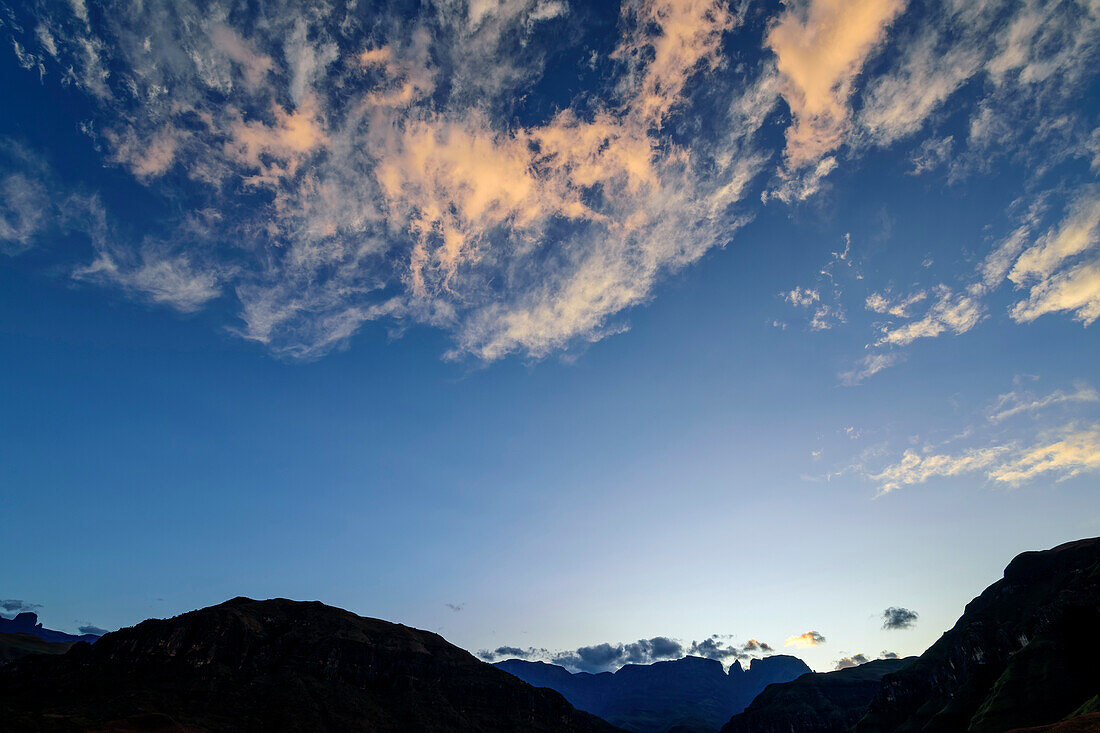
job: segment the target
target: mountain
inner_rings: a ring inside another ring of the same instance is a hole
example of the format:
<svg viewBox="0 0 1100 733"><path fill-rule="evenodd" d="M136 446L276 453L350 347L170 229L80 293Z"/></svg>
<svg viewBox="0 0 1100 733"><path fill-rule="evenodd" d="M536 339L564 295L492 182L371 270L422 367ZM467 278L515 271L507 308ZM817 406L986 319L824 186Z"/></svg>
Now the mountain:
<svg viewBox="0 0 1100 733"><path fill-rule="evenodd" d="M886 675L864 718L852 729L858 733L941 731L999 732L1017 728L1065 723L1047 730L1067 731L1081 730L1071 718L1100 710L1096 699L1100 692L1100 547L1100 537L1064 544L1047 551L1023 553L1011 561L1000 579L967 605L958 622L918 659L903 670Z"/></svg>
<svg viewBox="0 0 1100 733"><path fill-rule="evenodd" d="M0 716L6 731L32 730L149 729L188 731L278 730L341 731L561 731L581 733L611 732L614 728L595 717L575 710L555 691L533 687L455 647L436 634L357 615L316 602L238 598L219 605L109 633L92 645L80 643L61 656L32 655L0 668Z"/></svg>
<svg viewBox="0 0 1100 733"><path fill-rule="evenodd" d="M43 628L42 624L38 622L37 615L32 612L23 612L18 614L12 619L0 617L0 634L28 634L48 642L71 642L83 641L92 643L98 639L99 635L91 634L75 635Z"/></svg>
<svg viewBox="0 0 1100 733"><path fill-rule="evenodd" d="M765 687L774 682L784 682L810 671L802 660L786 655L777 655L752 661L747 671L736 661L727 674L718 661L695 657L643 665L627 665L614 673L571 673L561 666L515 659L498 662L496 666L533 685L557 690L578 709L590 712L626 730L638 733L662 733L676 727L683 731L715 731L734 714L744 709Z"/></svg>
<svg viewBox="0 0 1100 733"><path fill-rule="evenodd" d="M0 664L19 659L31 654L64 654L75 642L53 642L45 641L35 635L23 633L0 633Z"/></svg>
<svg viewBox="0 0 1100 733"><path fill-rule="evenodd" d="M722 729L722 733L789 733L794 730L803 733L843 733L862 717L881 685L883 675L894 672L913 662L916 656L904 659L877 660L854 667L826 673L808 673L786 683L770 685L756 697L744 712L734 716Z"/></svg>

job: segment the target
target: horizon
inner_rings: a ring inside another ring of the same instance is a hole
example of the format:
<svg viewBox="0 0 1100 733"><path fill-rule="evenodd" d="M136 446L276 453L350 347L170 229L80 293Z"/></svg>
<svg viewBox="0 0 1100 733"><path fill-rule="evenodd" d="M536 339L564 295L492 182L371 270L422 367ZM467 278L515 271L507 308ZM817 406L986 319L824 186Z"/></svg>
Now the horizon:
<svg viewBox="0 0 1100 733"><path fill-rule="evenodd" d="M855 660L922 654L1017 554L1100 534L1100 338L1100 14L1087 3L980 2L639 0L618 5L542 0L199 5L173 0L127 9L106 0L4 6L0 132L0 508L3 616L33 609L47 628L112 630L245 596L313 599L360 614L435 632L475 655L513 649L582 671L691 651L723 662L789 653L821 672Z"/></svg>

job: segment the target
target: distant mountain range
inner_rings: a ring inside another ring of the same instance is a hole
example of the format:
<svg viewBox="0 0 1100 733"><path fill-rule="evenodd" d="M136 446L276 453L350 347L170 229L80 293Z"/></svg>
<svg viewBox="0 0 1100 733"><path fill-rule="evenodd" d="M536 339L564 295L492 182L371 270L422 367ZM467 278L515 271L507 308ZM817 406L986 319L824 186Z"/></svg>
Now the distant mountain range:
<svg viewBox="0 0 1100 733"><path fill-rule="evenodd" d="M747 671L737 664L726 674L717 662L694 657L648 665L629 665L612 674L574 674L554 665L513 659L489 666L435 634L356 615L315 602L235 600L166 620L152 620L106 635L95 643L48 641L31 632L1 633L0 668L0 722L4 731L135 730L189 731L256 730L362 731L554 731L590 733L624 730L670 733L721 729L726 733L885 733L992 732L1080 733L1100 728L1100 537L1015 557L999 580L968 605L959 621L919 658L878 661L836 672L812 674L799 659L779 655L754 661ZM17 624L47 634L35 618L23 618Z"/></svg>
<svg viewBox="0 0 1100 733"><path fill-rule="evenodd" d="M48 642L54 642L71 643L79 641L83 641L91 643L101 637L96 634L89 634L75 635L44 628L38 621L37 615L32 612L23 612L18 614L12 619L0 617L0 634L27 634Z"/></svg>
<svg viewBox="0 0 1100 733"><path fill-rule="evenodd" d="M498 662L494 665L533 685L557 690L578 709L592 713L623 729L637 733L662 733L673 728L683 731L716 731L734 714L741 711L770 683L790 681L811 670L802 660L785 654L752 660L748 670L743 669L739 662L734 662L727 673L718 661L696 657L690 657L644 665L626 665L614 673L572 673L560 666L514 659Z"/></svg>

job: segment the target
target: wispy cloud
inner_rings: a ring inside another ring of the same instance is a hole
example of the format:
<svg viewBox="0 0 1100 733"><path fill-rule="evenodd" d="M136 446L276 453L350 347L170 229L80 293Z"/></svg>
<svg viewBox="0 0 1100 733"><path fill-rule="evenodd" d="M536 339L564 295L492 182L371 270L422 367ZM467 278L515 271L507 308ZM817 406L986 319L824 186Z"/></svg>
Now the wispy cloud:
<svg viewBox="0 0 1100 733"><path fill-rule="evenodd" d="M868 478L877 483L881 493L888 493L904 487L923 483L934 478L952 477L977 473L993 482L1011 485L1017 485L1043 475L1051 475L1060 481L1100 468L1100 426L1079 427L1068 425L1045 434L1026 446L1016 441L973 448L953 453L939 453L929 447L921 451L906 450L900 460L875 473L868 474Z"/></svg>
<svg viewBox="0 0 1100 733"><path fill-rule="evenodd" d="M187 312L224 298L237 303L234 332L293 358L314 358L342 345L366 322L382 318L443 328L454 338L450 357L491 360L515 353L541 358L625 330L624 311L648 301L663 278L729 242L763 200L801 201L815 194L832 173L865 150L917 135L914 171L979 168L995 152L1017 156L1035 170L1068 156L1096 156L1074 101L1091 72L1100 20L1084 3L1069 2L1048 13L1035 2L997 11L989 2L921 9L898 0L805 0L788 4L767 22L756 61L732 63L728 41L742 26L728 3L713 0L634 0L624 3L616 37L598 57L600 81L538 114L518 114L558 39L583 30L585 8L554 0L433 4L415 17L273 2L257 17L245 7L207 7L185 0L130 6L103 0L92 13L84 4L52 6L5 28L19 64L65 94L84 91L95 111L82 126L104 157L161 196L209 211L206 237L188 236L183 222L171 222L158 237L126 237L112 222L126 212L106 211L92 257L73 267L78 277ZM1060 233L1001 252L1010 282L1029 291L1010 313L1023 323L1060 310L1090 324L1098 315L1100 273L1090 244L1074 254L1059 248L1096 218L1084 198ZM900 321L881 330L879 349L972 329L984 314L981 293L940 285L873 308ZM32 169L13 167L0 175L0 245L8 255L28 250L50 224L50 208L88 190L58 191ZM812 330L826 331L848 320L831 279L788 291ZM987 83L965 107L967 133L940 131L937 115L976 77ZM898 359L880 351L851 373L854 383ZM896 23L907 12L927 12L926 23ZM1070 121L1058 127L1041 117L1039 107ZM897 54L873 63L888 44ZM592 72L587 52L577 74ZM916 314L924 291L930 310Z"/></svg>
<svg viewBox="0 0 1100 733"><path fill-rule="evenodd" d="M1085 383L1078 383L1072 391L1058 390L1042 396L1037 396L1032 392L1015 390L999 395L990 408L989 419L994 422L1000 422L1023 414L1040 412L1052 406L1095 403L1100 402L1100 392Z"/></svg>
<svg viewBox="0 0 1100 733"><path fill-rule="evenodd" d="M904 360L904 356L897 352L874 352L866 355L856 364L855 368L838 374L842 384L848 386L853 386L861 383L866 379Z"/></svg>

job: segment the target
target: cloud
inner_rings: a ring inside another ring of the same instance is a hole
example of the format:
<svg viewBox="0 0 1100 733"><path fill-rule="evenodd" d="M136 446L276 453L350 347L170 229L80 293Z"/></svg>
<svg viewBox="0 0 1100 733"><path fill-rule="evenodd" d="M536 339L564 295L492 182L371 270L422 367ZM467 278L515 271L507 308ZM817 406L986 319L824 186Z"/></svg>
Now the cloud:
<svg viewBox="0 0 1100 733"><path fill-rule="evenodd" d="M988 474L990 479L1014 485L1030 480L1042 474L1055 473L1062 480L1100 469L1100 425L1084 429L1064 428L1053 442L1044 441L1015 454L1012 459L998 466Z"/></svg>
<svg viewBox="0 0 1100 733"><path fill-rule="evenodd" d="M849 386L857 385L866 379L904 360L904 355L897 353L889 353L875 352L867 355L857 362L856 368L838 374L842 384Z"/></svg>
<svg viewBox="0 0 1100 733"><path fill-rule="evenodd" d="M478 653L480 657L490 662L506 658L515 658L547 661L567 668L572 671L599 672L617 669L627 664L649 664L659 661L677 659L687 656L695 656L725 662L766 654L774 651L773 647L756 639L750 639L742 645L731 642L730 637L716 634L704 639L687 644L670 637L655 637L628 643L600 643L571 650L555 651L535 647L523 648L503 646L491 651L485 650Z"/></svg>
<svg viewBox="0 0 1100 733"><path fill-rule="evenodd" d="M909 318L913 306L925 300L928 295L926 291L920 290L906 297L891 298L879 292L874 292L866 298L865 303L866 308L876 313L887 314L900 318Z"/></svg>
<svg viewBox="0 0 1100 733"><path fill-rule="evenodd" d="M794 121L787 129L784 156L787 164L792 170L815 164L840 146L850 126L849 100L857 77L869 55L882 43L889 25L905 5L903 0L858 0L851 2L836 0L810 0L790 4L768 31L766 43L776 56L776 65L782 77L782 92Z"/></svg>
<svg viewBox="0 0 1100 733"><path fill-rule="evenodd" d="M756 33L720 0L634 0L623 4L615 37L592 57L584 7L553 0L432 4L414 17L326 5L309 8L274 0L259 15L247 5L209 6L182 0L137 5L102 0L91 12L81 3L24 12L4 27L20 64L45 80L51 94L88 107L81 125L101 154L164 204L164 227L132 236L126 210L105 211L103 227L84 217L94 253L71 268L77 278L185 312L233 303L232 332L290 358L313 359L342 346L369 320L441 328L451 336L450 358L490 361L515 353L533 359L577 348L627 329L626 311L650 301L660 281L728 243L765 200L803 201L821 190L827 178L869 146L884 146L929 127L927 141L913 141L915 172L949 169L949 176L1010 153L1035 170L1071 156L1095 157L1091 130L1081 119L1080 91L1091 76L1098 20L1082 3L1062 3L1051 13L1029 1L994 13L985 3L913 8L914 22L894 23L906 9L903 0L803 0L786 4L765 25L762 57L729 54L732 35ZM1100 272L1090 249L1062 259L1054 271L1013 270L1027 295L1010 313L1022 323L1059 310L1090 324L1095 318ZM64 192L25 170L0 170L0 247L12 254L34 245L62 201L96 198L87 189ZM882 347L972 329L984 312L979 294L940 287L923 317L881 330ZM844 307L822 281L798 292L811 330L829 330L848 320ZM546 60L576 38L578 90L527 103L542 93ZM212 213L202 237L189 234L178 203ZM968 132L938 130L937 112L957 103ZM850 374L855 384L895 357L880 354ZM909 321L914 304L884 314ZM886 43L898 53L877 59Z"/></svg>
<svg viewBox="0 0 1100 733"><path fill-rule="evenodd" d="M742 648L744 652L754 652L758 651L763 652L769 652L773 651L773 647L763 642L761 642L755 639L749 639Z"/></svg>
<svg viewBox="0 0 1100 733"><path fill-rule="evenodd" d="M877 473L867 473L868 478L879 484L880 493L888 493L903 487L923 483L933 478L954 477L981 471L989 481L1011 485L1017 485L1051 473L1060 481L1100 469L1100 425L1080 428L1073 425L1068 425L1036 438L1031 445L1022 445L1017 442L999 443L967 449L957 453L938 453L927 447L922 451L906 450L901 459Z"/></svg>
<svg viewBox="0 0 1100 733"><path fill-rule="evenodd" d="M1085 383L1078 383L1072 391L1057 390L1041 397L1029 392L1013 391L999 395L990 408L989 420L993 422L1000 422L1020 415L1039 412L1051 407L1061 405L1089 404L1100 402L1100 392Z"/></svg>
<svg viewBox="0 0 1100 733"><path fill-rule="evenodd" d="M896 652L888 651L885 650L880 653L880 659L888 659L895 660L900 658Z"/></svg>
<svg viewBox="0 0 1100 733"><path fill-rule="evenodd" d="M857 666L867 663L869 660L863 653L858 653L850 657L845 657L837 661L834 670L840 670Z"/></svg>
<svg viewBox="0 0 1100 733"><path fill-rule="evenodd" d="M958 335L969 331L980 322L983 312L980 301L968 294L954 292L941 284L934 289L935 301L923 317L899 326L886 325L882 327L882 334L875 346L889 345L906 346L918 339L935 337L948 332ZM901 301L906 305L912 305L907 301ZM921 295L916 302L925 298ZM876 300L875 305L880 305Z"/></svg>
<svg viewBox="0 0 1100 733"><path fill-rule="evenodd" d="M502 646L491 651L483 650L479 652L479 656L487 661L494 661L508 658L527 659L536 654L538 650L532 648L524 649L508 646Z"/></svg>
<svg viewBox="0 0 1100 733"><path fill-rule="evenodd" d="M92 625L82 625L78 627L79 634L89 634L99 636L109 633L109 631L105 629Z"/></svg>
<svg viewBox="0 0 1100 733"><path fill-rule="evenodd" d="M820 300L820 294L818 290L807 288L796 287L792 290L782 294L783 298L789 303L797 307L808 307Z"/></svg>
<svg viewBox="0 0 1100 733"><path fill-rule="evenodd" d="M34 238L46 225L49 208L49 201L45 187L39 182L21 173L12 173L0 179L0 251L8 255L16 255L30 248Z"/></svg>
<svg viewBox="0 0 1100 733"><path fill-rule="evenodd" d="M799 635L788 637L783 644L786 646L793 646L803 648L817 646L826 643L825 637L817 631L809 631Z"/></svg>
<svg viewBox="0 0 1100 733"><path fill-rule="evenodd" d="M33 603L17 599L5 599L0 601L0 608L9 613L35 612L42 607L41 604Z"/></svg>
<svg viewBox="0 0 1100 733"><path fill-rule="evenodd" d="M883 628L893 630L904 629L911 628L918 618L918 614L912 610L900 607L889 607L883 613Z"/></svg>
<svg viewBox="0 0 1100 733"><path fill-rule="evenodd" d="M446 607L453 612L461 612L464 608L465 603L454 604L456 603L444 603L445 607Z"/></svg>
<svg viewBox="0 0 1100 733"><path fill-rule="evenodd" d="M684 654L684 648L682 644L666 637L655 637L626 644L601 643L596 645L580 647L573 651L561 652L552 655L550 661L574 670L597 672L619 667L625 664L648 664L658 660L681 658Z"/></svg>

